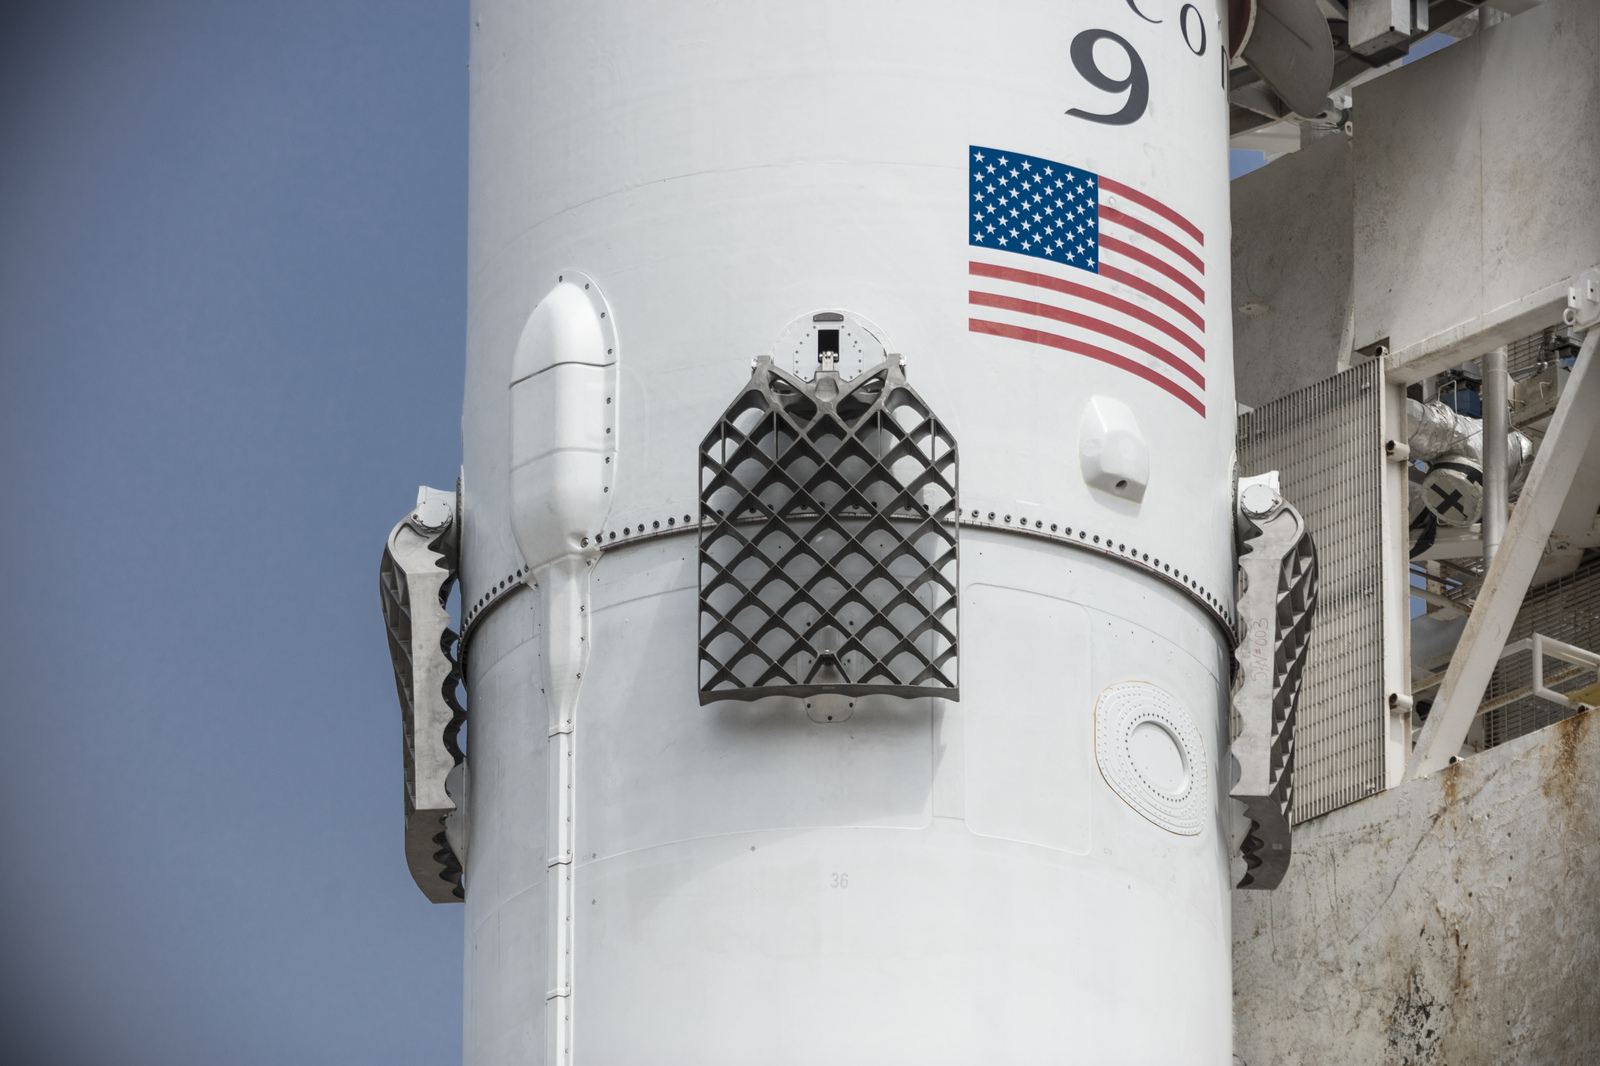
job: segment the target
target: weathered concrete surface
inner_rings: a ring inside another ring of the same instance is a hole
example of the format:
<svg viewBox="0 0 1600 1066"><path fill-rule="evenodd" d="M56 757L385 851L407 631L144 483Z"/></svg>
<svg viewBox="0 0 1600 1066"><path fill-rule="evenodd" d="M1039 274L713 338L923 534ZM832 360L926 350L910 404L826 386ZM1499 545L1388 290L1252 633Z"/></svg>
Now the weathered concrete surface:
<svg viewBox="0 0 1600 1066"><path fill-rule="evenodd" d="M1351 142L1341 134L1333 134L1232 182L1232 276L1235 378L1238 401L1255 408L1337 373L1351 300L1353 259L1353 187Z"/></svg>
<svg viewBox="0 0 1600 1066"><path fill-rule="evenodd" d="M1600 1063L1600 724L1589 711L1452 766L1446 770L1297 827L1290 873L1277 891L1234 893L1235 1056L1242 1066L1553 1064Z"/></svg>
<svg viewBox="0 0 1600 1066"><path fill-rule="evenodd" d="M1354 149L1355 347L1359 349L1385 338L1396 351L1492 311L1600 263L1600 118L1600 4L1592 0L1553 0L1358 88L1354 92Z"/></svg>

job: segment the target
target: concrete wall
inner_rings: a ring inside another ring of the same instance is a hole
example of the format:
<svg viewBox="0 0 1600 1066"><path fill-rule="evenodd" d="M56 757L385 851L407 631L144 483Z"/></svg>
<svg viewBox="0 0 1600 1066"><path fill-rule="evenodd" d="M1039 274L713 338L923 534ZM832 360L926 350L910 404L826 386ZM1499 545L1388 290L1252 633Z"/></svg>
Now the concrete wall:
<svg viewBox="0 0 1600 1066"><path fill-rule="evenodd" d="M1600 724L1587 712L1296 828L1291 872L1276 892L1234 892L1235 1057L1244 1066L1555 1064L1600 1063Z"/></svg>
<svg viewBox="0 0 1600 1066"><path fill-rule="evenodd" d="M1386 338L1395 352L1421 343L1600 263L1600 33L1600 4L1592 0L1553 0L1354 90L1355 246L1355 346L1359 349Z"/></svg>
<svg viewBox="0 0 1600 1066"><path fill-rule="evenodd" d="M1232 182L1232 272L1236 386L1238 402L1255 408L1336 373L1350 305L1353 249L1352 141L1337 132Z"/></svg>

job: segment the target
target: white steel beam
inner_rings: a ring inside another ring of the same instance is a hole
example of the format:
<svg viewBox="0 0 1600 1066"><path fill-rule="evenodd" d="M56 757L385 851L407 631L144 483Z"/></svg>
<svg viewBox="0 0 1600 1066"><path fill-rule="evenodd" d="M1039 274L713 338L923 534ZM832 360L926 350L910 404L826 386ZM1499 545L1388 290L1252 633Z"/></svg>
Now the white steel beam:
<svg viewBox="0 0 1600 1066"><path fill-rule="evenodd" d="M1409 493L1405 463L1383 461L1380 518L1384 612L1382 618L1382 668L1387 704L1392 712L1385 717L1384 786L1389 789L1399 784L1406 764L1411 733L1410 700L1411 655L1410 594L1409 540L1406 528L1409 514ZM1383 377L1382 382L1383 441L1405 441L1407 437L1405 386Z"/></svg>
<svg viewBox="0 0 1600 1066"><path fill-rule="evenodd" d="M1392 380L1406 385L1418 382L1475 357L1479 352L1519 340L1560 321L1569 304L1569 294L1574 288L1600 276L1600 264L1590 268L1411 344L1384 354L1385 374Z"/></svg>
<svg viewBox="0 0 1600 1066"><path fill-rule="evenodd" d="M1542 584L1574 572L1588 548L1600 546L1600 524L1595 520L1600 509L1600 434L1595 434L1591 439L1552 531L1550 550L1542 561L1533 583Z"/></svg>
<svg viewBox="0 0 1600 1066"><path fill-rule="evenodd" d="M1509 631L1544 552L1549 537L1600 418L1600 374L1595 367L1600 327L1588 332L1559 405L1507 527L1504 542L1494 558L1429 717L1407 764L1406 780L1417 779L1447 766L1466 738Z"/></svg>
<svg viewBox="0 0 1600 1066"><path fill-rule="evenodd" d="M1482 375L1482 429L1483 487L1481 528L1484 566L1487 571L1504 535L1508 514L1508 400L1509 384L1507 347L1501 346L1484 355L1481 361Z"/></svg>

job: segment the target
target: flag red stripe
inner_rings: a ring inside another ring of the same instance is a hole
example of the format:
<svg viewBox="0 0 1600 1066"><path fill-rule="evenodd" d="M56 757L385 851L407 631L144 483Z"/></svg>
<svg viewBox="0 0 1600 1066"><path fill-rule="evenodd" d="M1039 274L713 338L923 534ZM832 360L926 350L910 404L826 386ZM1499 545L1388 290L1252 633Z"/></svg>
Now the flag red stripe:
<svg viewBox="0 0 1600 1066"><path fill-rule="evenodd" d="M969 331L1033 343L1079 354L1101 361L1131 373L1165 390L1185 403L1204 418L1204 404L1173 381L1138 363L1101 348L1046 332L977 319L969 319Z"/></svg>
<svg viewBox="0 0 1600 1066"><path fill-rule="evenodd" d="M1144 337L1089 316L1065 310L1046 304L977 291L969 291L969 303L1029 314L1088 329L1136 347L1175 369L1203 389L1205 384L1204 377L1191 365Z"/></svg>
<svg viewBox="0 0 1600 1066"><path fill-rule="evenodd" d="M1203 331L1204 323L1200 316L1171 294L1150 282L1115 267L1109 266L1101 262L1098 271L1102 277L1125 284L1140 291L1165 304L1182 315Z"/></svg>
<svg viewBox="0 0 1600 1066"><path fill-rule="evenodd" d="M1125 197L1170 221L1192 237L1203 247L1204 243L1203 233L1180 214L1146 194L1114 180L1101 176L1098 181L1099 188Z"/></svg>
<svg viewBox="0 0 1600 1066"><path fill-rule="evenodd" d="M1102 232L1099 241L1100 247L1130 258L1166 276L1193 294L1203 305L1204 299L1204 291L1176 268L1156 257Z"/></svg>
<svg viewBox="0 0 1600 1066"><path fill-rule="evenodd" d="M1093 288L1043 274L973 261L969 261L969 274L1025 284L1058 292L1103 305L1160 330L1190 350L1203 361L1205 357L1203 346L1179 328L1137 305ZM1099 273L1113 280L1120 281L1168 303L1191 319L1203 330L1203 323L1194 313L1167 294L1130 275L1102 265Z"/></svg>
<svg viewBox="0 0 1600 1066"><path fill-rule="evenodd" d="M1192 266L1203 276L1204 265L1201 259L1171 236L1146 223L1113 208L1101 205L1098 212L1103 220L1109 220L1159 243L1166 247Z"/></svg>

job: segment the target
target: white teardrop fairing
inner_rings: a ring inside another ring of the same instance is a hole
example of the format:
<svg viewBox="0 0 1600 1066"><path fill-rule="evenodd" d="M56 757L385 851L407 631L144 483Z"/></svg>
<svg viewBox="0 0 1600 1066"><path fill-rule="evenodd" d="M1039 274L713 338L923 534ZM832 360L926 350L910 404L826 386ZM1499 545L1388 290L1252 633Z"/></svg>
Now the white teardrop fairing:
<svg viewBox="0 0 1600 1066"><path fill-rule="evenodd" d="M512 379L513 386L558 364L571 363L604 367L615 361L614 353L608 353L602 315L604 308L596 306L589 295L596 292L593 282L575 274L570 276L563 274L560 281L536 306L530 315L519 340L514 359Z"/></svg>
<svg viewBox="0 0 1600 1066"><path fill-rule="evenodd" d="M513 531L527 567L536 568L562 556L587 550L608 513L616 463L617 357L616 333L610 311L594 280L570 270L559 275L555 286L531 312L517 345L512 370L511 492Z"/></svg>

